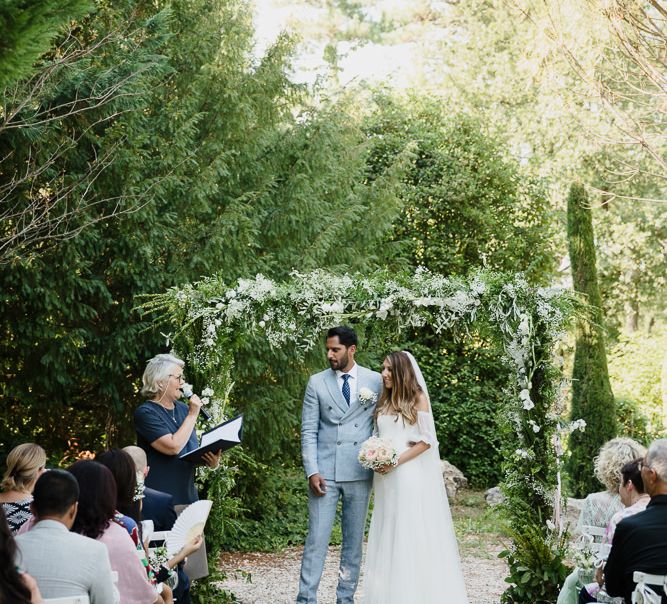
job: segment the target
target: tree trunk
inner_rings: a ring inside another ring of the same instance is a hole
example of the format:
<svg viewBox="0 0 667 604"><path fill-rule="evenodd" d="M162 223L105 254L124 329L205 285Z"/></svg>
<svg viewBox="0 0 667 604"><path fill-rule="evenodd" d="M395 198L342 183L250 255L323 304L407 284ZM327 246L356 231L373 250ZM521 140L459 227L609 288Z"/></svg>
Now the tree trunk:
<svg viewBox="0 0 667 604"><path fill-rule="evenodd" d="M636 300L631 301L626 301L624 305L625 317L625 331L627 335L632 335L639 329L639 309Z"/></svg>

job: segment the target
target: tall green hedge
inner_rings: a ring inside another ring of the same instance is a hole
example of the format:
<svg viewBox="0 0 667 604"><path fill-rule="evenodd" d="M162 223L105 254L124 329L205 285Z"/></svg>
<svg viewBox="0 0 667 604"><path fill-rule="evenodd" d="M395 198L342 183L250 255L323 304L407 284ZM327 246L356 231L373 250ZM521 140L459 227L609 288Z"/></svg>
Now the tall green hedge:
<svg viewBox="0 0 667 604"><path fill-rule="evenodd" d="M586 297L589 304L589 316L578 321L576 332L576 344L572 377L572 398L571 419L585 419L586 427L584 432L574 431L569 439L570 457L567 465L571 489L574 496L583 497L594 489L593 460L602 444L615 436L617 429L615 403L609 380L605 346L604 322L597 276L595 247L591 208L584 186L575 183L571 186L567 202L567 221L568 243L574 290Z"/></svg>

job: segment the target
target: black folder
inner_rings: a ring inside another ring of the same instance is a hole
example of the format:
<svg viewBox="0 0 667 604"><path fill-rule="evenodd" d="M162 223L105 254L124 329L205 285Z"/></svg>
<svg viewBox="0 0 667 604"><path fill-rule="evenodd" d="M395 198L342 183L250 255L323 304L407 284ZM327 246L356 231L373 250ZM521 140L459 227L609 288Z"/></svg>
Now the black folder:
<svg viewBox="0 0 667 604"><path fill-rule="evenodd" d="M200 446L196 449L180 455L179 458L193 463L203 463L202 456L206 453L220 450L224 451L241 443L242 438L243 418L243 413L203 433L200 440Z"/></svg>

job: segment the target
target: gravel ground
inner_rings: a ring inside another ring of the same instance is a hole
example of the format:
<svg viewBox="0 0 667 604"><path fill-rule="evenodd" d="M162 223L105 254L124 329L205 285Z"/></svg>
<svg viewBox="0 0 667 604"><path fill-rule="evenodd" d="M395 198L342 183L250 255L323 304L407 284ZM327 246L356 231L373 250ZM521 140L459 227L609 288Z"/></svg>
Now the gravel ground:
<svg viewBox="0 0 667 604"><path fill-rule="evenodd" d="M236 553L224 554L221 560L221 568L229 577L221 586L235 594L241 604L294 604L297 594L302 548L291 548L278 554L256 553ZM463 548L463 568L469 597L474 594L474 604L498 604L501 595L505 588L506 564L496 557L501 548L495 543L471 552L469 547ZM340 553L340 547L331 547L327 559L319 590L319 604L335 604L335 592L337 581L337 571ZM363 591L363 577L362 575L355 602L360 602ZM247 580L249 573L251 583Z"/></svg>

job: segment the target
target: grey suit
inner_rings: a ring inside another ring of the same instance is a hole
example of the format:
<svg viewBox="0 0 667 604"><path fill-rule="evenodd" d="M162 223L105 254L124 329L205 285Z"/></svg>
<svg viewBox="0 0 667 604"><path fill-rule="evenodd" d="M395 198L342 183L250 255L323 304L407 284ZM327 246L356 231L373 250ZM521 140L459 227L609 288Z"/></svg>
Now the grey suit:
<svg viewBox="0 0 667 604"><path fill-rule="evenodd" d="M44 520L36 523L30 531L15 538L19 549L17 563L20 569L34 577L44 599L89 594L91 604L114 604L117 600L117 593L113 585L112 574L107 548L103 543L69 531L65 525L55 520Z"/></svg>
<svg viewBox="0 0 667 604"><path fill-rule="evenodd" d="M309 530L304 550L297 604L313 604L317 602L317 591L324 565L338 500L342 497L342 528L343 540L337 596L337 604L352 604L358 580L361 560L363 536L371 488L372 472L361 467L357 458L360 446L372 434L374 403L363 403L354 396L349 407L340 389L335 371L328 369L310 377L303 400L301 437L304 468L307 477L318 473L327 481L327 493L321 498L309 492ZM357 392L364 387L379 395L382 384L380 374L357 365Z"/></svg>

